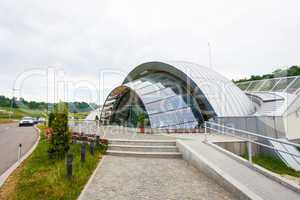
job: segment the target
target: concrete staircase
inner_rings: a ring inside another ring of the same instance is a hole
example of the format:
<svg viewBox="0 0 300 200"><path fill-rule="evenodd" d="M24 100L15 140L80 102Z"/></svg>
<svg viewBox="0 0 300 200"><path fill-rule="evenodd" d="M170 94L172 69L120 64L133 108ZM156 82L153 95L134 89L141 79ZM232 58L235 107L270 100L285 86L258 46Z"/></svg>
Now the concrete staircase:
<svg viewBox="0 0 300 200"><path fill-rule="evenodd" d="M139 140L117 139L110 139L109 142L108 149L106 153L107 155L124 156L144 157L159 158L180 158L183 156L179 152L176 146L176 141L174 140Z"/></svg>

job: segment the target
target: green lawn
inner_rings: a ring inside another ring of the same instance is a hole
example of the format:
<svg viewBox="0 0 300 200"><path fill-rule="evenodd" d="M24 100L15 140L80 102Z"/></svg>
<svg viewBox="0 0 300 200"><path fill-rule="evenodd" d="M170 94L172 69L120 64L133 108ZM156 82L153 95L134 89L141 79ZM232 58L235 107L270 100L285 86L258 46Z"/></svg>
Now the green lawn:
<svg viewBox="0 0 300 200"><path fill-rule="evenodd" d="M76 113L69 113L68 117L69 116L70 117L74 117L76 119L84 119L88 116L89 112L80 112Z"/></svg>
<svg viewBox="0 0 300 200"><path fill-rule="evenodd" d="M41 133L41 139L37 147L30 157L12 174L0 190L0 199L19 200L37 200L46 199L51 200L64 199L68 200L77 199L81 191L101 158L100 150L96 150L93 157L88 151L85 164L80 162L80 144L71 144L71 151L74 155L73 168L73 176L70 180L66 176L65 160L53 161L49 160L47 154L48 142ZM44 126L40 126L41 130L43 130Z"/></svg>
<svg viewBox="0 0 300 200"><path fill-rule="evenodd" d="M282 161L276 157L265 155L257 155L252 157L252 159L254 163L263 167L275 173L282 175L288 175L296 177L300 177L300 172L298 172L290 168ZM242 156L246 159L248 159L248 156Z"/></svg>
<svg viewBox="0 0 300 200"><path fill-rule="evenodd" d="M0 124L2 124L13 123L14 121L13 120L0 118Z"/></svg>
<svg viewBox="0 0 300 200"><path fill-rule="evenodd" d="M46 115L46 111L40 110L36 110L24 108L13 108L13 109L6 107L0 107L0 118L3 119L7 119L11 117L12 119L19 119L25 116L38 117L45 117ZM11 112L11 116L10 115Z"/></svg>

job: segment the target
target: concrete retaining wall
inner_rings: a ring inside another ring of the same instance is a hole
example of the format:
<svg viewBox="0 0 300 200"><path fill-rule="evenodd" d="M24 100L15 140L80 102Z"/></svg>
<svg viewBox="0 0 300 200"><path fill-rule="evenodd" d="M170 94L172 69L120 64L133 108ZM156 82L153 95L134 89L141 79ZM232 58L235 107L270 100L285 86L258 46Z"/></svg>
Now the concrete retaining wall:
<svg viewBox="0 0 300 200"><path fill-rule="evenodd" d="M247 142L245 141L239 141L237 142L215 142L215 144L237 155L242 156L246 154L247 152ZM259 153L260 151L260 149L258 145L254 144L252 144L252 154L253 156Z"/></svg>

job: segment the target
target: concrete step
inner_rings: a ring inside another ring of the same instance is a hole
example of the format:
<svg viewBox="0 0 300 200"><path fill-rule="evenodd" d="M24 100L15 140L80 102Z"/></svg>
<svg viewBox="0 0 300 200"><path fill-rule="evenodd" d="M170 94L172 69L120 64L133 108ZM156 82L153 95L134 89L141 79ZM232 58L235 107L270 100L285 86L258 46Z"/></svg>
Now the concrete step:
<svg viewBox="0 0 300 200"><path fill-rule="evenodd" d="M158 158L182 158L182 157L181 153L177 152L143 152L125 151L121 151L107 150L106 153L107 155L120 156L126 156L141 157Z"/></svg>
<svg viewBox="0 0 300 200"><path fill-rule="evenodd" d="M142 152L178 152L178 150L176 146L153 146L135 145L125 145L113 144L109 144L108 149L108 150L119 151L125 151Z"/></svg>
<svg viewBox="0 0 300 200"><path fill-rule="evenodd" d="M174 140L136 140L118 139L109 139L109 144L120 145L128 145L145 146L176 146L176 141Z"/></svg>

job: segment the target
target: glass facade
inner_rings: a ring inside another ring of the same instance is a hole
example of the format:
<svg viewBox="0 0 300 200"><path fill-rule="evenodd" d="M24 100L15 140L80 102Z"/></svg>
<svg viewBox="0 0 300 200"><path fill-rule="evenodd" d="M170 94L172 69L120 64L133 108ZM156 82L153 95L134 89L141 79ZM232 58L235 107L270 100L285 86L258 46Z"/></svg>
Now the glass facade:
<svg viewBox="0 0 300 200"><path fill-rule="evenodd" d="M203 96L200 91L196 92L192 92L189 88L189 86L181 80L165 72L157 72L155 73L149 73L138 79L124 84L127 89L122 91L122 94L119 94L113 104L111 117L109 119L109 124L114 124L123 125L131 127L135 127L139 126L139 115L144 112L146 127L157 128L175 129L188 128L194 128L200 126L204 121L213 116L213 111L203 100Z"/></svg>
<svg viewBox="0 0 300 200"><path fill-rule="evenodd" d="M297 94L300 90L300 77L298 76L293 76L291 77L283 77L277 78L267 79L256 81L252 81L237 83L237 86L241 89L245 91L254 92L286 92L292 94Z"/></svg>

